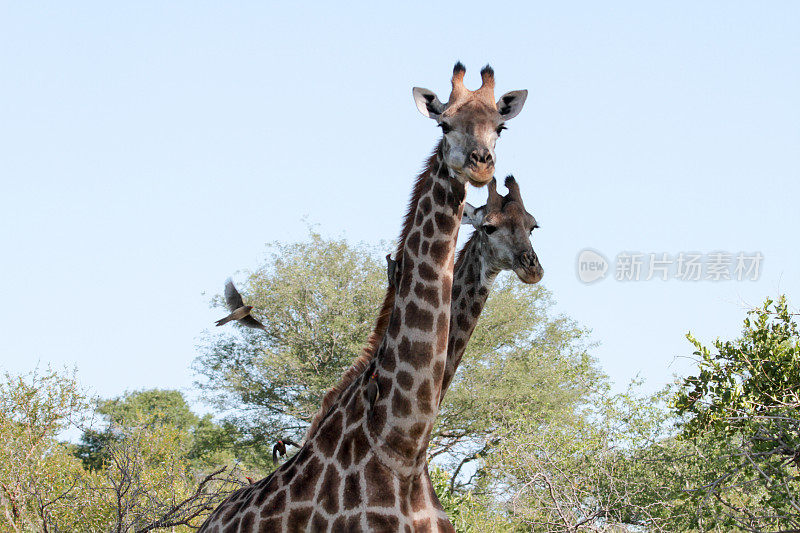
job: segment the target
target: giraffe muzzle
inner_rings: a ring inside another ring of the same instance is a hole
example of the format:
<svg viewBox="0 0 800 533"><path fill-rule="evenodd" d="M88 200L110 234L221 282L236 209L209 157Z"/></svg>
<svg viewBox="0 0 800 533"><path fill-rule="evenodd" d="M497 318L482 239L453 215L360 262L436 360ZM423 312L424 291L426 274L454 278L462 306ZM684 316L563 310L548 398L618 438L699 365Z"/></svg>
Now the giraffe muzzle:
<svg viewBox="0 0 800 533"><path fill-rule="evenodd" d="M480 163L474 165L471 161L464 169L464 173L470 183L474 186L481 187L489 183L494 176L494 164Z"/></svg>
<svg viewBox="0 0 800 533"><path fill-rule="evenodd" d="M542 267L535 252L532 249L531 251L520 254L516 261L518 266L514 268L514 271L522 282L528 284L535 284L541 281L544 272Z"/></svg>

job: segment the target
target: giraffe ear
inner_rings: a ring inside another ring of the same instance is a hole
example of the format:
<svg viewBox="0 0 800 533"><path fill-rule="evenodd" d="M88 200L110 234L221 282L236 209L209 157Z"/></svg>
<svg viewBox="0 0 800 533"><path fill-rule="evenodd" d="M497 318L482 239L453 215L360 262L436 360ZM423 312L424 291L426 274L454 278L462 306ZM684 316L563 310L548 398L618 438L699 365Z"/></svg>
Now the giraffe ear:
<svg viewBox="0 0 800 533"><path fill-rule="evenodd" d="M503 120L509 120L519 114L522 109L528 94L528 90L518 90L508 92L501 97L497 102L497 108Z"/></svg>
<svg viewBox="0 0 800 533"><path fill-rule="evenodd" d="M414 100L419 111L425 116L437 121L443 112L445 107L438 98L435 93L427 89L415 87L413 89L413 94Z"/></svg>
<svg viewBox="0 0 800 533"><path fill-rule="evenodd" d="M484 207L476 208L469 203L465 203L461 224L464 225L469 224L477 228L481 227L485 212Z"/></svg>

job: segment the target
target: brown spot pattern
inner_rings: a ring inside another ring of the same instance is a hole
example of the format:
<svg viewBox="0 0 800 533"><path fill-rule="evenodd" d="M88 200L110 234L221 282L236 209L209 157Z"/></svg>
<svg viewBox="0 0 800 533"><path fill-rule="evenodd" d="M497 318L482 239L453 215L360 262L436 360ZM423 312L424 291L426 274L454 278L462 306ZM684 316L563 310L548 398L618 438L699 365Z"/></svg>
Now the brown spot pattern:
<svg viewBox="0 0 800 533"><path fill-rule="evenodd" d="M294 509L290 511L288 519L288 531L291 533L301 533L305 531L313 509L307 506L306 508Z"/></svg>
<svg viewBox="0 0 800 533"><path fill-rule="evenodd" d="M455 222L452 216L449 216L441 212L437 212L434 217L438 228L442 233L449 235L454 230L455 226Z"/></svg>
<svg viewBox="0 0 800 533"><path fill-rule="evenodd" d="M432 220L428 219L423 226L422 231L424 236L428 238L432 237L434 233L435 229Z"/></svg>
<svg viewBox="0 0 800 533"><path fill-rule="evenodd" d="M251 511L245 514L241 519L240 528L243 531L252 531L255 521L255 514Z"/></svg>
<svg viewBox="0 0 800 533"><path fill-rule="evenodd" d="M420 282L417 282L414 287L414 292L416 296L434 307L439 307L439 300L438 287L431 285L426 285Z"/></svg>
<svg viewBox="0 0 800 533"><path fill-rule="evenodd" d="M420 278L426 281L436 281L438 278L438 274L436 270L432 267L426 263L420 263L417 268Z"/></svg>
<svg viewBox="0 0 800 533"><path fill-rule="evenodd" d="M434 365L432 373L433 379L435 383L439 381L442 377L444 369L444 365L442 361L437 361Z"/></svg>
<svg viewBox="0 0 800 533"><path fill-rule="evenodd" d="M432 243L429 256L430 255L439 267L444 267L449 257L449 253L451 250L451 243L446 240L437 240Z"/></svg>
<svg viewBox="0 0 800 533"><path fill-rule="evenodd" d="M266 519L268 520L262 520L259 525L259 533L272 533L276 531L280 531L282 522L280 518L276 517L277 518Z"/></svg>
<svg viewBox="0 0 800 533"><path fill-rule="evenodd" d="M353 472L346 477L345 482L343 496L343 506L345 510L355 508L359 503L361 498L360 491L360 477L357 472Z"/></svg>
<svg viewBox="0 0 800 533"><path fill-rule="evenodd" d="M312 456L290 487L293 501L303 501L312 499L314 495L314 490L322 469L322 464L318 458Z"/></svg>
<svg viewBox="0 0 800 533"><path fill-rule="evenodd" d="M432 206L431 199L428 197L424 197L420 202L418 206L418 211L426 215L431 212Z"/></svg>
<svg viewBox="0 0 800 533"><path fill-rule="evenodd" d="M406 239L406 249L412 253L416 255L419 253L420 235L419 231L415 231Z"/></svg>
<svg viewBox="0 0 800 533"><path fill-rule="evenodd" d="M344 438L339 448L339 451L337 455L337 460L343 469L347 469L350 465L352 460L352 448L353 444L352 439L348 438Z"/></svg>
<svg viewBox="0 0 800 533"><path fill-rule="evenodd" d="M431 400L432 392L430 382L426 379L419 387L417 393L417 399L419 403L419 406L423 412L427 413L431 412Z"/></svg>
<svg viewBox="0 0 800 533"><path fill-rule="evenodd" d="M396 375L396 380L401 389L410 390L414 382L414 380L411 374L405 371L399 371Z"/></svg>
<svg viewBox="0 0 800 533"><path fill-rule="evenodd" d="M439 183L435 183L432 191L433 201L438 205L444 205L446 201L446 192L443 186Z"/></svg>
<svg viewBox="0 0 800 533"><path fill-rule="evenodd" d="M327 520L323 516L318 513L314 513L312 517L311 524L311 531L318 532L327 531Z"/></svg>
<svg viewBox="0 0 800 533"><path fill-rule="evenodd" d="M320 504L325 511L329 514L333 514L339 511L338 490L341 478L335 465L328 465L326 469L322 484L320 491Z"/></svg>
<svg viewBox="0 0 800 533"><path fill-rule="evenodd" d="M414 521L413 525L415 533L431 533L431 526L430 521L427 517L423 519Z"/></svg>
<svg viewBox="0 0 800 533"><path fill-rule="evenodd" d="M390 507L394 506L395 500L391 475L387 469L374 456L367 464L365 470L365 479L367 484L368 504L372 506L383 507Z"/></svg>
<svg viewBox="0 0 800 533"><path fill-rule="evenodd" d="M377 532L393 532L398 530L399 526L399 521L396 516L384 515L370 512L367 515L368 524L371 530Z"/></svg>
<svg viewBox="0 0 800 533"><path fill-rule="evenodd" d="M262 509L261 513L261 517L264 518L270 516L274 516L279 514L283 512L286 504L286 490L282 490L274 495L274 496L267 506Z"/></svg>
<svg viewBox="0 0 800 533"><path fill-rule="evenodd" d="M328 418L321 427L316 440L316 444L324 456L329 457L334 453L341 435L343 414L339 411L337 411Z"/></svg>
<svg viewBox="0 0 800 533"><path fill-rule="evenodd" d="M402 455L410 457L416 452L415 442L403 436L397 431L390 431L386 438L386 444Z"/></svg>
<svg viewBox="0 0 800 533"><path fill-rule="evenodd" d="M417 306L417 304L412 301L407 304L405 316L406 320L405 321L406 326L424 331L430 331L433 327L433 322L434 318L432 313Z"/></svg>
<svg viewBox="0 0 800 533"><path fill-rule="evenodd" d="M361 429L357 428L352 432L353 438L353 449L354 451L353 456L354 463L360 463L370 448L369 442Z"/></svg>
<svg viewBox="0 0 800 533"><path fill-rule="evenodd" d="M411 412L412 407L410 402L407 397L398 390L396 390L392 398L392 415L399 417L404 417L408 416Z"/></svg>
<svg viewBox="0 0 800 533"><path fill-rule="evenodd" d="M449 335L449 320L448 313L443 311L443 312L439 314L437 321L437 352L442 353L447 350L447 343Z"/></svg>

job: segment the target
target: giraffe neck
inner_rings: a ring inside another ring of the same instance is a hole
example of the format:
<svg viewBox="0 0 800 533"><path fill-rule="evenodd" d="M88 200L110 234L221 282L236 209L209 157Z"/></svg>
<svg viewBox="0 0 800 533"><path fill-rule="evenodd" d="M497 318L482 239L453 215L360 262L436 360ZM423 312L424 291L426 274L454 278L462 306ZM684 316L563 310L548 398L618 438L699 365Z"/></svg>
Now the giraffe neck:
<svg viewBox="0 0 800 533"><path fill-rule="evenodd" d="M452 293L450 325L447 356L442 387L439 399L440 404L461 360L468 342L473 332L479 316L485 304L492 285L500 269L492 267L493 259L490 249L480 233L475 232L459 253L455 266ZM412 486L412 500L426 501L419 514L432 517L431 523L438 523L439 518L443 519L442 523L448 523L448 518L439 501L426 469L418 482ZM453 530L445 527L444 532Z"/></svg>
<svg viewBox="0 0 800 533"><path fill-rule="evenodd" d="M392 312L384 338L377 351L374 366L378 376L379 399L375 402L372 417L366 417L367 433L373 447L385 463L396 469L414 473L425 463L427 446L438 409L438 403L446 361L455 247L466 193L465 184L454 177L442 160L441 142L421 179L419 194L410 225L405 229L401 252L401 272Z"/></svg>
<svg viewBox="0 0 800 533"><path fill-rule="evenodd" d="M448 351L440 396L440 404L452 380L486 302L493 283L500 270L492 265L491 253L487 244L477 231L465 245L460 253L454 272L448 345Z"/></svg>
<svg viewBox="0 0 800 533"><path fill-rule="evenodd" d="M441 161L441 142L415 186L400 241L401 272L396 293L388 291L386 301L388 324L373 358L359 358L340 384L325 399L331 403L299 451L267 478L235 492L212 513L200 530L204 532L236 530L241 531L329 530L336 531L395 531L426 530L453 531L426 474L426 449L436 415L447 353L455 247L466 189ZM379 396L373 405L369 401L372 375L378 372ZM380 317L374 333L382 332L384 319Z"/></svg>

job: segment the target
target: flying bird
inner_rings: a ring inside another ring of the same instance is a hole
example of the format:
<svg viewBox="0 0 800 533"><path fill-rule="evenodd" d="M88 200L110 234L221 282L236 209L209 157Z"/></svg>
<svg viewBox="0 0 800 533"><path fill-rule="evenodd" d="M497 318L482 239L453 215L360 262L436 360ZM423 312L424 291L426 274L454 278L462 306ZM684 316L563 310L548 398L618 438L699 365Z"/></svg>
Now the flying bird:
<svg viewBox="0 0 800 533"><path fill-rule="evenodd" d="M291 440L292 439L283 438L278 440L276 444L274 445L272 454L273 458L273 463L277 465L278 461L278 456L283 457L287 454L286 445L296 446L294 447L300 448L300 445Z"/></svg>
<svg viewBox="0 0 800 533"><path fill-rule="evenodd" d="M245 306L242 298L230 279L228 279L225 286L225 298L226 304L231 313L226 317L216 321L216 326L221 326L233 320L237 321L244 326L265 330L265 326L251 315L252 306Z"/></svg>

